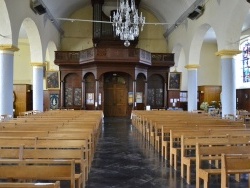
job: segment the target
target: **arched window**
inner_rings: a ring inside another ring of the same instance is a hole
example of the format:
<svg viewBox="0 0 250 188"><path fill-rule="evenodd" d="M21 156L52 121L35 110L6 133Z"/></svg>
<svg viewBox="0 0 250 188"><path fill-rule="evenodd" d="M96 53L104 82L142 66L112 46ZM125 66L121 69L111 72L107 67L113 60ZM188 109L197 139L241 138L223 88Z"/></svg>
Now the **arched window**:
<svg viewBox="0 0 250 188"><path fill-rule="evenodd" d="M250 37L244 37L244 40L240 42L239 49L243 52L236 56L235 70L236 76L236 88L239 89L250 88L250 41Z"/></svg>
<svg viewBox="0 0 250 188"><path fill-rule="evenodd" d="M242 45L242 58L243 66L242 64L243 70L242 68L243 72L243 83L247 83L250 82L250 43L247 41L245 41Z"/></svg>

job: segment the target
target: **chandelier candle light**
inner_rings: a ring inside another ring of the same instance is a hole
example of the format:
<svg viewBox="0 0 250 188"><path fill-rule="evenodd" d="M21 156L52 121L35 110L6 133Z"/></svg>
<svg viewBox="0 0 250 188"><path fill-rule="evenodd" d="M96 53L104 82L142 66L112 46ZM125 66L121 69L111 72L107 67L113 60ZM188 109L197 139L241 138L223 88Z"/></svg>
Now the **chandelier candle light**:
<svg viewBox="0 0 250 188"><path fill-rule="evenodd" d="M111 22L111 16L110 17L110 21L111 23L112 22L113 28L116 34L116 36L120 36L120 40L125 40L124 44L127 48L130 44L129 40L134 40L135 38L139 36L139 27L141 27L141 31L143 31L143 27L145 23L145 17L143 17L141 12L140 18L138 15L138 10L136 9L134 0L131 0L131 3L129 4L128 0L120 0L120 7L117 7L117 11L113 13L113 18Z"/></svg>

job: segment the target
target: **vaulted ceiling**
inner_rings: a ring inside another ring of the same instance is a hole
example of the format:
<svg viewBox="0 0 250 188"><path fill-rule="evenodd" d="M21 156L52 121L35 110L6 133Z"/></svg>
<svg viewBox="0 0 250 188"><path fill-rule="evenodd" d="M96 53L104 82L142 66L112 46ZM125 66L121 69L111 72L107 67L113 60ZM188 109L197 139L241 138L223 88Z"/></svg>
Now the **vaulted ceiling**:
<svg viewBox="0 0 250 188"><path fill-rule="evenodd" d="M145 9L150 11L151 12L157 17L160 22L167 23L172 23L174 24L179 17L189 8L196 2L201 2L201 0L141 0L140 6ZM54 18L67 18L75 11L87 5L91 4L91 0L39 0L41 1L45 4ZM104 0L104 6L107 5L111 5L113 4L115 8L119 0Z"/></svg>
<svg viewBox="0 0 250 188"><path fill-rule="evenodd" d="M173 28L177 22L181 19L186 17L190 13L199 5L203 5L207 2L204 0L140 0L140 7L153 13L158 19L160 23L166 23L165 28L168 29L172 26ZM71 14L81 8L85 6L91 5L91 0L30 0L34 2L38 2L44 5L49 13L54 19L61 18L70 18ZM115 9L120 0L104 0L104 7L107 6L113 7ZM216 42L214 31L210 30L205 37L205 40ZM250 22L248 21L250 16L250 12L242 28L242 31L247 30L250 26ZM63 23L59 21L61 20L57 20L58 24Z"/></svg>

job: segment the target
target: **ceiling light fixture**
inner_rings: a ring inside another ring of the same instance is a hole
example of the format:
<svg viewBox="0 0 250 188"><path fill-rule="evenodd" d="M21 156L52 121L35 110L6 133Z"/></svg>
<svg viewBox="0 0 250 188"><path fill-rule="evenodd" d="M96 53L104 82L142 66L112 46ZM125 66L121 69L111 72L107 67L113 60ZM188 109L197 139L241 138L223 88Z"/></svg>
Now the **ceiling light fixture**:
<svg viewBox="0 0 250 188"><path fill-rule="evenodd" d="M114 13L112 19L110 15L110 22L112 22L113 28L116 35L120 37L120 40L124 40L124 46L128 47L131 43L128 41L135 40L139 35L140 30L143 31L143 27L145 23L145 17L142 16L142 12L140 16L138 14L138 10L136 9L134 0L131 0L129 5L128 0L120 0L120 5Z"/></svg>

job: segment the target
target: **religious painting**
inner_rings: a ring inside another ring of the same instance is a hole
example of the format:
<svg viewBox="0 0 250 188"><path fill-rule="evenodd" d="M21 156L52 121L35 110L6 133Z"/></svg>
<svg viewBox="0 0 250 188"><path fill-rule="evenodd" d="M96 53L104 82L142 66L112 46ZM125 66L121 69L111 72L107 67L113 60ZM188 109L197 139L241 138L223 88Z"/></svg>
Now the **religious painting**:
<svg viewBox="0 0 250 188"><path fill-rule="evenodd" d="M181 82L181 72L170 72L168 78L168 90L180 90Z"/></svg>
<svg viewBox="0 0 250 188"><path fill-rule="evenodd" d="M134 96L133 98L133 92L128 92L128 102L129 104L133 104L133 100Z"/></svg>
<svg viewBox="0 0 250 188"><path fill-rule="evenodd" d="M60 89L60 75L59 71L46 71L46 81L47 89Z"/></svg>
<svg viewBox="0 0 250 188"><path fill-rule="evenodd" d="M143 93L141 92L136 92L136 103L142 103L143 101Z"/></svg>
<svg viewBox="0 0 250 188"><path fill-rule="evenodd" d="M86 93L86 104L94 104L94 93Z"/></svg>
<svg viewBox="0 0 250 188"><path fill-rule="evenodd" d="M59 94L50 94L50 109L58 109L59 107Z"/></svg>

